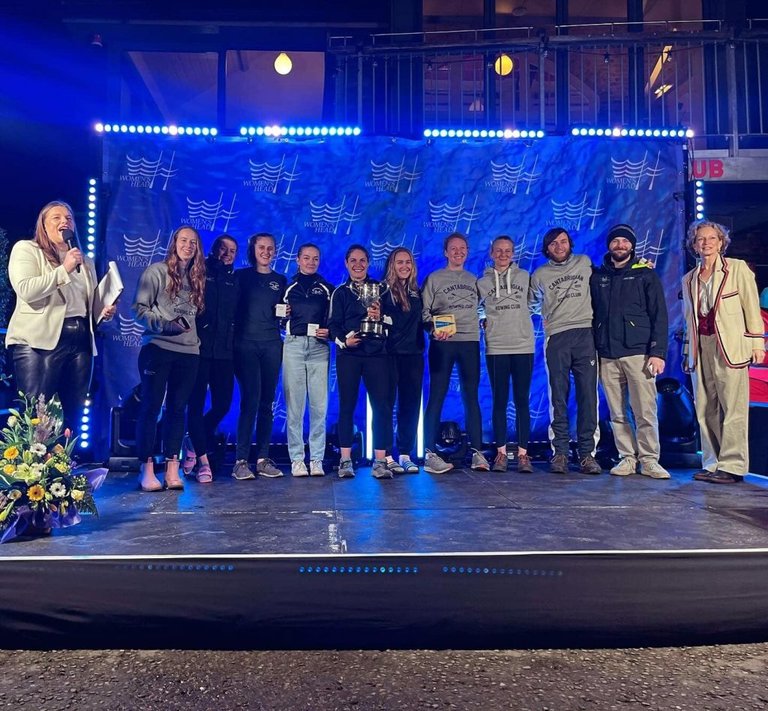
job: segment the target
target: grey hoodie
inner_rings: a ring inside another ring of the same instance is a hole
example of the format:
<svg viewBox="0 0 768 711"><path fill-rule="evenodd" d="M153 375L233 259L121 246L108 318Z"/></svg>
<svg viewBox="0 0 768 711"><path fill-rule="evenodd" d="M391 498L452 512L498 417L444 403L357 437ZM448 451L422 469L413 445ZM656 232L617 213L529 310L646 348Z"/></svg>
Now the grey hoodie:
<svg viewBox="0 0 768 711"><path fill-rule="evenodd" d="M197 309L191 302L191 290L186 274L180 291L174 299L170 298L167 292L168 265L163 261L150 265L141 275L133 307L137 322L145 328L142 340L142 345L153 344L165 349L182 353L199 354L199 341L196 328L196 319ZM181 316L185 317L190 326L190 330L186 331L173 320Z"/></svg>
<svg viewBox="0 0 768 711"><path fill-rule="evenodd" d="M532 274L528 300L532 312L542 314L546 336L550 336L568 330L582 328L591 328L593 315L590 288L590 280L593 269L591 260L586 255L572 254L564 262L560 263L549 260Z"/></svg>
<svg viewBox="0 0 768 711"><path fill-rule="evenodd" d="M454 271L444 268L430 273L422 286L423 311L422 316L424 323L432 324L432 316L444 314L454 314L457 331L451 338L452 341L479 341L477 278L466 270Z"/></svg>
<svg viewBox="0 0 768 711"><path fill-rule="evenodd" d="M501 274L492 267L488 267L477 283L477 287L481 305L484 309L486 320L485 334L486 354L491 355L525 354L534 352L534 334L527 301L530 278L529 273L515 265L511 266Z"/></svg>

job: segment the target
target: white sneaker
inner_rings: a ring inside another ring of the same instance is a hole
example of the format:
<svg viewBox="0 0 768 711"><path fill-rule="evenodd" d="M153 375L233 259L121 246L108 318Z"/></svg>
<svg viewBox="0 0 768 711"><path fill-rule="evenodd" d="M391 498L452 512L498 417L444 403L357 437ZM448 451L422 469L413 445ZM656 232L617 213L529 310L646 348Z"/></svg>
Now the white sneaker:
<svg viewBox="0 0 768 711"><path fill-rule="evenodd" d="M310 465L309 472L310 476L324 476L325 474L322 460L311 460Z"/></svg>
<svg viewBox="0 0 768 711"><path fill-rule="evenodd" d="M656 461L649 462L641 462L640 467L640 474L655 479L670 479L671 477L669 472L665 469Z"/></svg>
<svg viewBox="0 0 768 711"><path fill-rule="evenodd" d="M424 466L424 470L429 473L438 474L445 473L453 469L453 465L443 460L440 456L429 450L427 450L425 455Z"/></svg>
<svg viewBox="0 0 768 711"><path fill-rule="evenodd" d="M623 457L617 465L610 469L610 474L616 476L627 476L636 473L638 461L633 457Z"/></svg>
<svg viewBox="0 0 768 711"><path fill-rule="evenodd" d="M309 476L308 470L303 460L296 460L291 462L291 473L293 477L304 477Z"/></svg>

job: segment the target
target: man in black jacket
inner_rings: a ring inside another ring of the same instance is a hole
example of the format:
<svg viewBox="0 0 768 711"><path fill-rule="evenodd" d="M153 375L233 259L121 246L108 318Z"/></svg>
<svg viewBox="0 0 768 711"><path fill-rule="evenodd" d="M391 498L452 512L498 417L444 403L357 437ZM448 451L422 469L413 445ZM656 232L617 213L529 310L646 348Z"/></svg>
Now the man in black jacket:
<svg viewBox="0 0 768 711"><path fill-rule="evenodd" d="M591 278L595 339L600 362L600 379L610 411L611 423L617 450L622 460L610 471L612 475L625 476L636 472L639 466L640 474L657 479L667 479L670 475L659 463L660 446L659 441L655 379L664 371L668 340L668 314L662 286L659 277L648 264L635 256L636 236L632 226L621 224L610 228L607 237L608 252L601 267L595 270ZM629 418L628 405L632 407L633 419Z"/></svg>

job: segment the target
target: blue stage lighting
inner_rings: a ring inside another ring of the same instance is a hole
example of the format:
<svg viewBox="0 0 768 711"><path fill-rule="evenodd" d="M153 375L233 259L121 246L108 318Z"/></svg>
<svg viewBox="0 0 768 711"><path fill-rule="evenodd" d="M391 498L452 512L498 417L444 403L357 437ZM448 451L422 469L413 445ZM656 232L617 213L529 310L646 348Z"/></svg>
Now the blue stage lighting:
<svg viewBox="0 0 768 711"><path fill-rule="evenodd" d="M312 135L315 136L316 136L320 135L321 131L320 128L316 127L315 127L313 128L312 129Z"/></svg>

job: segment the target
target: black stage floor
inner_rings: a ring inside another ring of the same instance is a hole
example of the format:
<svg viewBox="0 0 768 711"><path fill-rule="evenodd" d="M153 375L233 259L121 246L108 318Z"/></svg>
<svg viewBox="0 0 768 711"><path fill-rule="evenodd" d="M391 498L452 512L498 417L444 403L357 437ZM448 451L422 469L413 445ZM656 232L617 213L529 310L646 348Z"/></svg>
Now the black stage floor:
<svg viewBox="0 0 768 711"><path fill-rule="evenodd" d="M356 479L286 477L239 482L224 474L207 486L189 480L185 491L138 492L134 474L111 474L97 496L100 516L45 538L15 541L0 546L0 631L17 646L295 648L602 646L768 640L768 479L750 475L742 485L719 486L692 481L692 471L675 470L670 481L631 477L555 475L543 469L531 475L455 471L444 475L403 475L392 480L374 480L368 468L359 468Z"/></svg>
<svg viewBox="0 0 768 711"><path fill-rule="evenodd" d="M340 480L330 471L325 477L263 479L239 482L230 477L228 468L208 486L187 479L186 491L138 492L134 473L111 473L97 495L100 517L87 517L76 527L55 531L52 537L0 545L0 559L19 556L137 555L352 554L491 552L641 551L768 548L768 478L749 475L741 485L721 486L692 481L692 471L674 470L672 480L654 480L638 475L626 477L551 474L543 468L532 475L475 472L465 468L442 475L402 475L391 480L374 480L368 467L360 467L354 479Z"/></svg>

